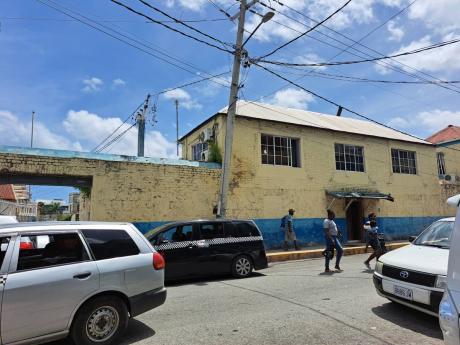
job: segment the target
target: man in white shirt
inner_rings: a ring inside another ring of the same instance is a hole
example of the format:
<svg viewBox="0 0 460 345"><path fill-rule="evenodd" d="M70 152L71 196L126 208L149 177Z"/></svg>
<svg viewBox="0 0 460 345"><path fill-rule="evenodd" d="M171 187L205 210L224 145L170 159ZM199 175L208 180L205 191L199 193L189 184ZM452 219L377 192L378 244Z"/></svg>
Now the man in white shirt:
<svg viewBox="0 0 460 345"><path fill-rule="evenodd" d="M325 267L325 272L331 272L329 267L330 257L329 253L335 249L337 252L335 266L335 270L340 273L342 270L340 267L340 261L343 254L343 249L341 244L338 238L338 231L336 223L334 221L335 217L335 213L331 210L327 210L327 217L323 223L323 229L325 234L326 244Z"/></svg>

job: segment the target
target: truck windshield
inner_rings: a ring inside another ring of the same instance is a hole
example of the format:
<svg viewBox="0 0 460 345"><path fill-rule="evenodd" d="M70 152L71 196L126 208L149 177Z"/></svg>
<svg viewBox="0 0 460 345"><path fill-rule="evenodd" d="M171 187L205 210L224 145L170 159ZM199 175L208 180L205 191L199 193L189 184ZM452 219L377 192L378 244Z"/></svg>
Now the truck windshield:
<svg viewBox="0 0 460 345"><path fill-rule="evenodd" d="M437 221L431 225L420 235L417 238L413 243L417 245L431 246L435 247L446 248L450 248L451 235L454 227L454 222L442 221Z"/></svg>

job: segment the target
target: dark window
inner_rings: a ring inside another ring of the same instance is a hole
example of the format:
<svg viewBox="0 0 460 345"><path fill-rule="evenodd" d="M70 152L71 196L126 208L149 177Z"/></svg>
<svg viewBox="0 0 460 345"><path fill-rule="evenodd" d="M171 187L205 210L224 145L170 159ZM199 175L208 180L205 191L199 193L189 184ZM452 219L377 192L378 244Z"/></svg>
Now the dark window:
<svg viewBox="0 0 460 345"><path fill-rule="evenodd" d="M438 174L440 175L444 175L446 174L445 161L444 153L438 151L437 156Z"/></svg>
<svg viewBox="0 0 460 345"><path fill-rule="evenodd" d="M233 222L234 230L236 237L243 237L260 236L260 234L258 230L252 223L246 222Z"/></svg>
<svg viewBox="0 0 460 345"><path fill-rule="evenodd" d="M300 167L299 152L299 139L290 138L286 137L280 137L262 134L261 139L261 158L262 164L277 165L281 165L295 167Z"/></svg>
<svg viewBox="0 0 460 345"><path fill-rule="evenodd" d="M219 222L215 223L209 223L201 224L199 225L200 233L200 238L203 239L208 239L221 238L225 237L224 234L224 228L223 223Z"/></svg>
<svg viewBox="0 0 460 345"><path fill-rule="evenodd" d="M335 143L335 152L336 170L353 171L360 172L364 172L364 151L363 147L350 145L341 144Z"/></svg>
<svg viewBox="0 0 460 345"><path fill-rule="evenodd" d="M77 233L63 233L61 234L24 235L20 239L20 246L17 269L19 271L31 269L45 268L46 267L74 263L89 260L88 255Z"/></svg>
<svg viewBox="0 0 460 345"><path fill-rule="evenodd" d="M206 160L204 155L205 153L208 149L208 143L206 142L202 143L198 143L194 145L192 145L192 156L194 161L204 161Z"/></svg>
<svg viewBox="0 0 460 345"><path fill-rule="evenodd" d="M176 242L189 241L193 240L193 225L182 225L184 226L179 226L171 228L153 237L151 241L152 245L158 245L162 243L169 243Z"/></svg>
<svg viewBox="0 0 460 345"><path fill-rule="evenodd" d="M10 237L4 237L0 238L1 247L0 248L0 269L2 265L7 251L10 240Z"/></svg>
<svg viewBox="0 0 460 345"><path fill-rule="evenodd" d="M410 151L395 149L391 149L392 167L393 173L412 174L417 174L416 165L416 154L414 151Z"/></svg>
<svg viewBox="0 0 460 345"><path fill-rule="evenodd" d="M122 230L82 230L83 233L93 253L96 260L110 259L110 258L130 256L139 254L140 251L135 243L126 231Z"/></svg>

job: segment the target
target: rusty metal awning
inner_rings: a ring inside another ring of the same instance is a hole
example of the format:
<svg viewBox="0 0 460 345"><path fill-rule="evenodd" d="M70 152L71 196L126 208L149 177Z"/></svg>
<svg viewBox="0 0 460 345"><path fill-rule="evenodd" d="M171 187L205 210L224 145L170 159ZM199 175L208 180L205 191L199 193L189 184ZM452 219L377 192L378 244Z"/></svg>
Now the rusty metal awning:
<svg viewBox="0 0 460 345"><path fill-rule="evenodd" d="M327 194L335 198L350 199L381 199L388 200L394 202L394 198L389 194L382 193L378 192L353 191L327 191L326 189L326 194Z"/></svg>

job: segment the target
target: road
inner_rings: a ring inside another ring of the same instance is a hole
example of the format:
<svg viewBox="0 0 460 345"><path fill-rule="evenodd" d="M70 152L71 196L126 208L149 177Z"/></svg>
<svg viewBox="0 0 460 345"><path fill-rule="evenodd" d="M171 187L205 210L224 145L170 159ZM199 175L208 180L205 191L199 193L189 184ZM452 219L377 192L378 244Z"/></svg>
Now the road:
<svg viewBox="0 0 460 345"><path fill-rule="evenodd" d="M271 264L270 268L246 279L222 278L183 282L168 287L168 297L166 304L131 321L122 345L132 345L163 344L167 345L224 344L284 344L432 344L443 344L442 335L436 318L424 314L390 302L375 293L372 281L372 271L366 270L363 264L365 255L345 256L342 265L344 273L323 274L323 260L317 259ZM68 343L60 341L47 345L63 345Z"/></svg>

